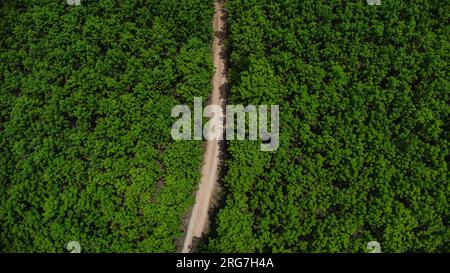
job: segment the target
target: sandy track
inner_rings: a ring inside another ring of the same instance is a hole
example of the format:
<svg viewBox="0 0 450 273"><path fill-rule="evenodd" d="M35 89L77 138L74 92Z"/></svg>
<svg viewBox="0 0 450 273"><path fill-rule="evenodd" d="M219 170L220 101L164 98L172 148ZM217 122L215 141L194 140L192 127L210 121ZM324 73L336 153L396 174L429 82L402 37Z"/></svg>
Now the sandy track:
<svg viewBox="0 0 450 273"><path fill-rule="evenodd" d="M211 140L206 142L206 147L204 155L202 170L202 176L196 196L196 202L193 208L189 222L183 247L182 252L187 253L192 251L194 238L201 238L209 223L208 214L214 189L217 187L217 183L220 165L220 141L216 140ZM213 76L213 89L209 100L209 104L224 106L224 99L227 87L226 70L226 55L223 40L226 36L225 19L225 12L222 1L218 0L215 4L215 13L213 21L213 26L215 35L213 45L213 60L215 68L215 72Z"/></svg>

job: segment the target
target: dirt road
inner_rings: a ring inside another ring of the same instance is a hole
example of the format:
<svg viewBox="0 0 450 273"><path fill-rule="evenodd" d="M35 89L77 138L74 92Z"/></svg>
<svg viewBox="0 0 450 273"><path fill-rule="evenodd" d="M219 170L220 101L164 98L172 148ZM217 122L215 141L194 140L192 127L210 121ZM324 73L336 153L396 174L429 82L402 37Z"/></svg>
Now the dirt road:
<svg viewBox="0 0 450 273"><path fill-rule="evenodd" d="M183 247L182 252L187 253L192 251L194 238L201 238L209 222L208 213L211 202L211 198L217 183L220 165L220 153L221 141L215 140L206 141L206 147L204 155L202 170L202 176L196 196L196 202L193 208L189 222ZM223 107L227 89L226 66L226 53L223 42L226 36L226 28L225 24L226 16L222 1L220 0L215 3L215 13L213 21L213 26L215 35L213 45L213 60L215 68L215 72L213 78L213 89L209 100L209 104L219 105Z"/></svg>

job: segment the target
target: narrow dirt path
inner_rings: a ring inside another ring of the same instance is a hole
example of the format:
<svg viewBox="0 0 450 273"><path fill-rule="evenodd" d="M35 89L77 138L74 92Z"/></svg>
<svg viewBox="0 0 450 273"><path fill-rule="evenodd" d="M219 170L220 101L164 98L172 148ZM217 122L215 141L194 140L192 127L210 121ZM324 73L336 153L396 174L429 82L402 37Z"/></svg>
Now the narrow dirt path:
<svg viewBox="0 0 450 273"><path fill-rule="evenodd" d="M196 196L196 202L193 208L189 222L183 247L182 252L187 253L195 250L195 245L194 238L198 239L202 237L209 223L208 214L210 207L214 190L217 186L220 166L220 157L222 141L214 140L206 141L206 147L204 155L202 170L202 176ZM223 5L223 0L218 0L215 4L215 13L213 21L213 26L215 35L213 45L213 60L215 68L215 72L213 78L213 90L208 103L224 107L227 90L226 61L227 56L224 44L224 40L226 36L226 24L225 26L226 14Z"/></svg>

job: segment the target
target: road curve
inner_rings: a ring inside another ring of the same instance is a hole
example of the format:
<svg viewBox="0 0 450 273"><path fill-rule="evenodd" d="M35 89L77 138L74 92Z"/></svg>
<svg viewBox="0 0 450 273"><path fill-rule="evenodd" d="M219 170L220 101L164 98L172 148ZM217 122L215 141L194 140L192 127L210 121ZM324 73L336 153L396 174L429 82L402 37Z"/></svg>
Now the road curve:
<svg viewBox="0 0 450 273"><path fill-rule="evenodd" d="M217 184L220 165L220 141L216 140L210 140L206 142L206 147L204 155L202 170L202 176L196 196L196 202L192 210L185 239L183 246L182 253L188 253L192 251L194 238L201 238L209 222L208 217L208 213L211 203L211 198ZM223 40L226 35L225 19L226 17L222 1L218 0L215 4L215 12L213 22L214 35L213 50L213 59L215 70L212 81L213 85L213 89L209 100L209 104L223 106L227 83L226 70L226 55Z"/></svg>

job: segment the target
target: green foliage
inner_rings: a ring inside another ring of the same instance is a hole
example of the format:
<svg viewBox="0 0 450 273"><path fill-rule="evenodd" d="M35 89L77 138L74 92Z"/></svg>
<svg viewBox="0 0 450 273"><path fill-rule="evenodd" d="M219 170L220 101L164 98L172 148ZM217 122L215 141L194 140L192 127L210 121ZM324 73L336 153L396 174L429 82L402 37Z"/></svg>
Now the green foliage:
<svg viewBox="0 0 450 273"><path fill-rule="evenodd" d="M230 157L224 182L227 194L226 203L216 218L216 230L203 250L233 252L364 252L367 243L374 240L380 242L383 252L450 252L450 188L448 171L449 147L449 96L450 84L448 77L450 50L449 1L405 1L383 0L381 6L369 6L363 1L229 0L228 4L231 57L231 104L280 104L280 148L274 153L259 152L256 143L230 141L229 146Z"/></svg>
<svg viewBox="0 0 450 273"><path fill-rule="evenodd" d="M225 204L216 217L216 230L202 250L220 252L364 252L367 241L381 242L382 252L450 252L450 188L448 171L449 115L449 2L434 0L407 1L383 0L381 6L369 6L363 1L228 0L230 58L231 104L279 104L281 109L280 148L275 152L261 152L257 142L232 141L228 143L229 158L224 179L226 197ZM172 106L192 103L194 96L206 97L211 89L212 66L210 53L213 1L191 0L83 1L82 6L68 6L63 0L8 0L0 2L0 244L0 252L64 252L66 242L79 241L84 252L176 252L176 239L182 237L182 218L193 203L193 194L200 177L202 146L197 142L174 142L170 136Z"/></svg>
<svg viewBox="0 0 450 273"><path fill-rule="evenodd" d="M80 242L83 252L176 252L175 240L182 236L182 219L193 202L193 193L199 180L202 149L199 142L174 142L169 135L173 120L170 116L171 108L178 104L192 103L192 95L208 96L213 65L210 59L212 1L195 0L83 1L81 6L68 6L65 1L0 1L0 148L0 252L64 252L66 243L73 240Z"/></svg>

